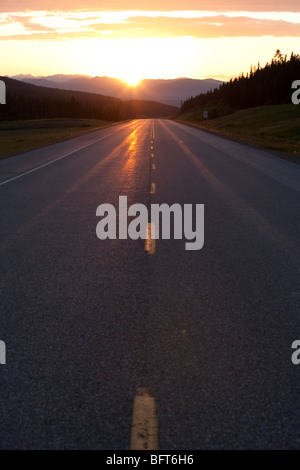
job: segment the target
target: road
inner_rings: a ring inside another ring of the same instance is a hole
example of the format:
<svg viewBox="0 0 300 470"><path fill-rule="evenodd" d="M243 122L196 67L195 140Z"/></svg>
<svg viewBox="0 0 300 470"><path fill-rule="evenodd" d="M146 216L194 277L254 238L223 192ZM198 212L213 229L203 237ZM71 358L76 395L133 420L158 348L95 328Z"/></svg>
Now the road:
<svg viewBox="0 0 300 470"><path fill-rule="evenodd" d="M1 263L0 293L1 297L0 338L6 344L6 364L0 365L0 402L1 408L0 443L1 449L96 449L117 450L130 449L134 399L144 389L155 404L159 450L234 449L294 449L300 447L300 367L291 362L293 340L300 340L299 288L299 166L271 154L174 122L162 119L133 121L106 128L77 138L0 161ZM96 209L102 202L117 206L120 194L128 196L128 204L205 204L205 246L199 251L185 251L185 240L157 240L154 254L145 251L145 240L100 240L96 235Z"/></svg>

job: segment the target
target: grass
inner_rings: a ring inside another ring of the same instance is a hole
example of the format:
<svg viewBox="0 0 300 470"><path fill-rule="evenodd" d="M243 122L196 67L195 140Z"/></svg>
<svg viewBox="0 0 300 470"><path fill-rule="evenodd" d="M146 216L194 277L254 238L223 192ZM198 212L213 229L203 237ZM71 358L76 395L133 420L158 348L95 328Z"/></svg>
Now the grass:
<svg viewBox="0 0 300 470"><path fill-rule="evenodd" d="M199 120L199 110L188 114L179 116L177 120L183 122L229 137L248 143L287 154L294 159L299 161L300 157L300 106L291 104L285 105L273 105L257 107L239 111L233 113L216 119Z"/></svg>
<svg viewBox="0 0 300 470"><path fill-rule="evenodd" d="M28 151L40 147L55 143L98 129L111 125L112 123L103 121L86 119L48 119L44 120L18 121L12 121L0 122L0 158L11 155Z"/></svg>

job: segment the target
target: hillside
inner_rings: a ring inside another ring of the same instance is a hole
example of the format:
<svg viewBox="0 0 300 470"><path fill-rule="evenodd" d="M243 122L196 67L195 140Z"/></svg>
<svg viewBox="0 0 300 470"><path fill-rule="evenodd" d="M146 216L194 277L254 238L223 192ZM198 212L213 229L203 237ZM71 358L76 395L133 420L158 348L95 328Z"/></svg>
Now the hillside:
<svg viewBox="0 0 300 470"><path fill-rule="evenodd" d="M190 117L186 119L187 115L181 115L178 120L200 128L204 130L207 130L254 145L290 154L294 161L296 160L300 161L300 106L296 106L292 104L284 104L282 105L268 105L241 110L219 118L199 121Z"/></svg>
<svg viewBox="0 0 300 470"><path fill-rule="evenodd" d="M291 103L292 83L300 78L300 55L292 53L289 59L277 50L273 59L262 68L259 63L256 68L251 66L250 72L245 76L243 74L227 83L222 84L219 88L209 92L200 94L185 101L181 107L181 114L197 116L201 121L203 110L208 110L208 118L213 118L220 117L240 109L246 109L252 107L259 106Z"/></svg>
<svg viewBox="0 0 300 470"><path fill-rule="evenodd" d="M164 79L144 79L137 86L133 87L128 86L125 82L119 79L107 77L91 77L76 75L77 76L61 75L56 75L45 77L26 76L11 77L22 81L40 86L93 93L117 97L124 100L135 99L156 101L175 106L180 106L181 102L197 94L204 93L221 85L223 82L212 79L197 79L183 78L163 80Z"/></svg>
<svg viewBox="0 0 300 470"><path fill-rule="evenodd" d="M105 121L116 121L142 117L147 118L172 116L178 112L178 108L161 103L143 100L131 100L125 101L121 99L94 93L90 93L38 86L5 77L0 77L5 82L7 91L7 104L0 107L0 120L17 120L53 118L78 118L97 119Z"/></svg>

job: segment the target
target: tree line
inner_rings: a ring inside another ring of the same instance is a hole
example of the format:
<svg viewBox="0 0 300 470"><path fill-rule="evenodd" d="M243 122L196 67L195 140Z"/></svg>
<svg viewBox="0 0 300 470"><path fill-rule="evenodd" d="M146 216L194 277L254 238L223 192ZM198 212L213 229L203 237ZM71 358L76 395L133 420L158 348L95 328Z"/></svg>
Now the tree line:
<svg viewBox="0 0 300 470"><path fill-rule="evenodd" d="M118 98L110 97L98 94L76 91L65 90L42 87L22 82L6 77L0 77L6 83L6 105L0 105L0 121L43 119L72 118L89 119L94 119L113 122L140 117L153 117L170 116L178 113L178 108L164 104L150 101L136 100L124 101Z"/></svg>
<svg viewBox="0 0 300 470"><path fill-rule="evenodd" d="M205 107L209 108L209 113L210 117L217 117L241 109L258 106L291 103L291 86L294 80L300 79L300 55L292 52L289 59L278 49L271 61L262 68L258 62L258 66L252 66L246 76L242 73L239 77L232 79L228 82L224 83L218 88L188 99L181 105L181 113L185 113L190 110Z"/></svg>
<svg viewBox="0 0 300 470"><path fill-rule="evenodd" d="M102 103L93 104L89 102L82 103L73 96L65 99L52 97L41 97L25 96L21 94L8 92L6 100L7 104L0 109L0 117L4 120L19 120L40 119L63 118L80 118L97 119L107 121L117 121L122 119L120 107L117 103L113 106Z"/></svg>

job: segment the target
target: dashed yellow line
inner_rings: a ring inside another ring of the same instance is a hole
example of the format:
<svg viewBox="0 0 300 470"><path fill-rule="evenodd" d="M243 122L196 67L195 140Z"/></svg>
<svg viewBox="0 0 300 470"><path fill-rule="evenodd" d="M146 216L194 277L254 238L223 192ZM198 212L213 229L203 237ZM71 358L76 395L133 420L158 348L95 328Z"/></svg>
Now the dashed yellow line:
<svg viewBox="0 0 300 470"><path fill-rule="evenodd" d="M158 450L158 425L156 411L156 406L154 398L150 396L149 391L145 388L138 388L134 401L131 434L131 439L130 450Z"/></svg>
<svg viewBox="0 0 300 470"><path fill-rule="evenodd" d="M147 251L149 255L150 254L154 254L156 249L155 231L155 227L154 224L148 223L148 229L147 238L145 241L145 251ZM154 123L152 124L151 139L151 158L154 158L154 152L153 154L154 146L153 147L154 139ZM156 192L156 185L153 181L151 184L150 190L150 194L155 194ZM151 169L154 170L156 169L156 166L153 162L151 165Z"/></svg>
<svg viewBox="0 0 300 470"><path fill-rule="evenodd" d="M154 254L156 250L155 228L155 227L153 223L148 223L147 232L147 239L145 240L145 244L144 248L148 253L149 254Z"/></svg>

